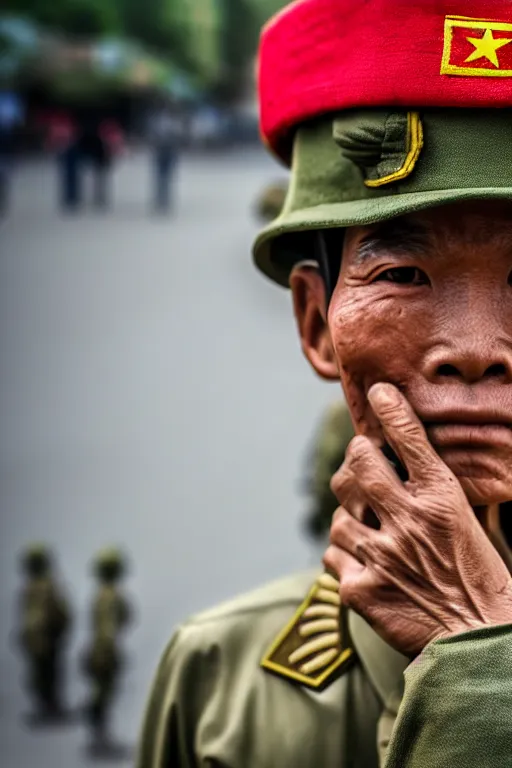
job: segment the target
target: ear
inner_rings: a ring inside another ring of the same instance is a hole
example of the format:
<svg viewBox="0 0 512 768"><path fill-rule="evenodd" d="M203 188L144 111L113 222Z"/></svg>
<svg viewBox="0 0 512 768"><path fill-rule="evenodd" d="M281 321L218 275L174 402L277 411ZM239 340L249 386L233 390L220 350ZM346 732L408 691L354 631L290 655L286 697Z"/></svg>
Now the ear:
<svg viewBox="0 0 512 768"><path fill-rule="evenodd" d="M327 323L327 315L324 283L316 267L303 265L295 268L290 276L290 286L292 291L294 311L301 341L302 350L312 366L319 376L325 379L339 381L339 373L332 343Z"/></svg>

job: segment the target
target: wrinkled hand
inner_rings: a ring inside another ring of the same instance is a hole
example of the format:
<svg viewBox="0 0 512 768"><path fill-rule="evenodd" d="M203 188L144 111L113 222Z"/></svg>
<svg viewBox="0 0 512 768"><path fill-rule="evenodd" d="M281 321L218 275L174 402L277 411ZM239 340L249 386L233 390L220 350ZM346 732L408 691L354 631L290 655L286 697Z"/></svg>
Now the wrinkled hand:
<svg viewBox="0 0 512 768"><path fill-rule="evenodd" d="M378 384L371 388L368 399L382 426L386 439L407 470L409 479L403 484L380 449L366 437L356 436L350 445L343 465L332 479L331 486L341 505L334 517L331 532L331 544L324 557L324 564L339 576L342 602L362 615L388 643L403 653L415 656L431 641L481 627L512 622L512 577L478 521L458 481L431 446L422 425L401 393L390 384ZM380 521L380 530L372 529L361 522L364 507L371 508Z"/></svg>

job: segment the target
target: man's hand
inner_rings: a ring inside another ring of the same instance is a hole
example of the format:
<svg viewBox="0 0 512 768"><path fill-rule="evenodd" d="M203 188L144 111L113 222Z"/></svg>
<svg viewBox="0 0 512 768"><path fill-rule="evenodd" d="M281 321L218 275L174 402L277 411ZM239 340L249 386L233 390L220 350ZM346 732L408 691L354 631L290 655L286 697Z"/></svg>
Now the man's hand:
<svg viewBox="0 0 512 768"><path fill-rule="evenodd" d="M512 623L512 577L480 525L458 481L431 446L422 425L403 396L391 384L377 384L369 391L369 401L382 426L386 439L407 470L409 479L403 484L383 454L369 439L360 436L353 439L341 468L333 477L331 486L341 505L333 518L331 544L324 557L324 564L339 575L342 602L362 615L388 643L405 654L416 655L432 640L485 626ZM361 523L364 507L372 509L382 525L378 531Z"/></svg>

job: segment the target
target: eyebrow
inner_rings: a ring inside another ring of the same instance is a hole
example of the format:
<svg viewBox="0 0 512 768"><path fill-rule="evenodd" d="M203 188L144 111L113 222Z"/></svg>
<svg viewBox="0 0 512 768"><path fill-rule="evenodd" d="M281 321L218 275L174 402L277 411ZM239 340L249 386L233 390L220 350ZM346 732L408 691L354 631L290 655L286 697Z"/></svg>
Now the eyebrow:
<svg viewBox="0 0 512 768"><path fill-rule="evenodd" d="M432 240L429 230L418 222L406 220L397 220L395 221L385 222L361 240L356 249L355 254L356 263L361 264L373 257L381 255L386 252L392 252L399 255L405 255L426 256L432 247Z"/></svg>

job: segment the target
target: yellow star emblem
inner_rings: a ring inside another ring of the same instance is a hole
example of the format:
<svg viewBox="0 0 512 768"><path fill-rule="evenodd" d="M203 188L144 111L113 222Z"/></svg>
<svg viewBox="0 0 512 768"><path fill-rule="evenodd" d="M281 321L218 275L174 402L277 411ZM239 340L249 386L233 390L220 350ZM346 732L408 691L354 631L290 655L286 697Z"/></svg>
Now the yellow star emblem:
<svg viewBox="0 0 512 768"><path fill-rule="evenodd" d="M467 39L476 49L466 58L465 63L471 62L481 58L487 58L498 70L500 66L497 54L497 50L506 45L512 42L512 38L501 38L495 39L491 29L487 29L481 38L468 37Z"/></svg>

